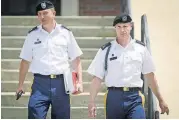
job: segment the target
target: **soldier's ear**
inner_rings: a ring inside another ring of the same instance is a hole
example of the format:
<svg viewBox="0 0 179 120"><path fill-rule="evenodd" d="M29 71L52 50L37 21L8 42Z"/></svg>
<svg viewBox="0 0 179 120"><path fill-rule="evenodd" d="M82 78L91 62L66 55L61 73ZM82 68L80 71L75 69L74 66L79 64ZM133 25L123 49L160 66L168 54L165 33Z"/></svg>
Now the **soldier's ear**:
<svg viewBox="0 0 179 120"><path fill-rule="evenodd" d="M130 23L131 29L131 31L134 25L134 23L132 22Z"/></svg>
<svg viewBox="0 0 179 120"><path fill-rule="evenodd" d="M55 17L56 15L56 11L54 9L53 13Z"/></svg>
<svg viewBox="0 0 179 120"><path fill-rule="evenodd" d="M134 24L133 22L130 23L131 25L132 28Z"/></svg>

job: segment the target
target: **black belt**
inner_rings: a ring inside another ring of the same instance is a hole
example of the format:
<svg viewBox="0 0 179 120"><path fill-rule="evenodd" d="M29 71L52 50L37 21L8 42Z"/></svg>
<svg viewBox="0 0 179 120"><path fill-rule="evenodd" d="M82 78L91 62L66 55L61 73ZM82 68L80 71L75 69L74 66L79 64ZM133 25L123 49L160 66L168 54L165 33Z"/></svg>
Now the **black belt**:
<svg viewBox="0 0 179 120"><path fill-rule="evenodd" d="M143 90L139 87L108 87L108 90L115 90L128 91L132 91L130 92L135 91Z"/></svg>
<svg viewBox="0 0 179 120"><path fill-rule="evenodd" d="M43 75L35 73L34 76L37 77L52 78L50 79L57 78L63 78L63 74L55 75L54 74L48 75Z"/></svg>

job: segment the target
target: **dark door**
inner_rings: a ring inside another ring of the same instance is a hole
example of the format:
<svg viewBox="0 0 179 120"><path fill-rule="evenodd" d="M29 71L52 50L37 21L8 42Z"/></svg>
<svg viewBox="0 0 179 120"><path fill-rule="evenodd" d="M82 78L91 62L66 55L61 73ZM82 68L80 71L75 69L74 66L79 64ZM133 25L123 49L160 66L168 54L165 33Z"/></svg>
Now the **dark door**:
<svg viewBox="0 0 179 120"><path fill-rule="evenodd" d="M2 0L1 3L2 16L8 15L12 15L16 16L21 15L36 15L35 12L35 8L38 2L43 1L45 0ZM56 9L57 15L61 15L61 0L48 0L51 1L53 3L54 3Z"/></svg>

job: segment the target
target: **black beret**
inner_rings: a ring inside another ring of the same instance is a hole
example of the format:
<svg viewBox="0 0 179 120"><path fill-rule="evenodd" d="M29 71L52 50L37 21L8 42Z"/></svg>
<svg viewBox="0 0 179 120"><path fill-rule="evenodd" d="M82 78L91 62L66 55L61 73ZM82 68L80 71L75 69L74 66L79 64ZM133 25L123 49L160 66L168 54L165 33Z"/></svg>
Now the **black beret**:
<svg viewBox="0 0 179 120"><path fill-rule="evenodd" d="M48 1L43 1L39 3L36 7L36 13L38 13L38 11L44 10L52 8L54 8L54 6L52 2Z"/></svg>
<svg viewBox="0 0 179 120"><path fill-rule="evenodd" d="M132 17L131 19L130 15L126 14L122 14L124 15L116 16L113 22L113 26L114 26L119 23L127 23L132 21Z"/></svg>

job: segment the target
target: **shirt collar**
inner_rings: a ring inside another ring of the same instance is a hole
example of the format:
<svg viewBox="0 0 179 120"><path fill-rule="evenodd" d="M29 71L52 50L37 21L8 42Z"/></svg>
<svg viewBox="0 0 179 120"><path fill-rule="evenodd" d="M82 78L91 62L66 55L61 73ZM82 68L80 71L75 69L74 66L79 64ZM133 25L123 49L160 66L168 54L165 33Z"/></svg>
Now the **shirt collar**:
<svg viewBox="0 0 179 120"><path fill-rule="evenodd" d="M128 44L125 48L121 46L121 45L117 43L117 37L114 41L114 43L115 47L119 47L125 49L131 46L135 41L135 40L130 37L130 42Z"/></svg>
<svg viewBox="0 0 179 120"><path fill-rule="evenodd" d="M49 33L42 28L42 25L41 23L38 27L40 30L46 33ZM57 29L59 25L55 22L55 27L52 31L51 33L52 33L57 30Z"/></svg>

